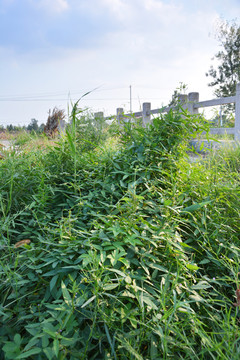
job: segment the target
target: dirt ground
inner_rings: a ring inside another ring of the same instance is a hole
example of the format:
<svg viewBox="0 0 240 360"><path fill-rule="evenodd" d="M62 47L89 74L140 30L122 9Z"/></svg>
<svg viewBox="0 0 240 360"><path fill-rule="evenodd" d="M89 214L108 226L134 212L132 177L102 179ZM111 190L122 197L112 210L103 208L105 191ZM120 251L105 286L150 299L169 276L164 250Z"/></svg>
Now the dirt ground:
<svg viewBox="0 0 240 360"><path fill-rule="evenodd" d="M2 139L0 139L0 151L2 150L6 150L10 148L11 146L11 141Z"/></svg>

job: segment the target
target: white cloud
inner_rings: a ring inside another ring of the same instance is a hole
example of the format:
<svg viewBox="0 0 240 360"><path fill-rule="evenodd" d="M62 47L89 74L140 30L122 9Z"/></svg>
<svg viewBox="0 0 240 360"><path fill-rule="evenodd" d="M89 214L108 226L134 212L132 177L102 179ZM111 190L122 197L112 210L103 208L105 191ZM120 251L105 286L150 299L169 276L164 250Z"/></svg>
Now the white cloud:
<svg viewBox="0 0 240 360"><path fill-rule="evenodd" d="M39 3L39 7L47 11L49 11L52 13L61 13L69 9L69 4L67 0L40 0Z"/></svg>
<svg viewBox="0 0 240 360"><path fill-rule="evenodd" d="M172 10L177 8L177 6L173 4L169 4L162 2L164 1L156 0L144 0L143 3L146 10L151 11L155 11L159 12L160 11L164 11L168 10L172 11Z"/></svg>
<svg viewBox="0 0 240 360"><path fill-rule="evenodd" d="M123 0L102 0L102 4L103 4L111 9L112 11L117 13L122 11L127 5Z"/></svg>
<svg viewBox="0 0 240 360"><path fill-rule="evenodd" d="M167 103L174 89L181 81L189 85L188 91L199 91L201 100L206 100L211 97L212 89L206 86L209 81L205 75L211 64L211 58L218 49L218 44L214 37L209 37L219 13L217 6L207 9L203 6L208 0L201 1L196 7L197 0L190 3L186 0L27 0L32 5L40 7L48 14L55 15L63 14L68 10L72 12L70 17L54 18L56 27L58 23L66 32L66 39L70 39L70 35L86 39L87 46L78 41L76 46L67 46L64 42L58 41L59 32L55 30L53 38L49 39L51 32L47 32L46 40L52 40L51 47L34 48L32 52L14 58L14 52L9 49L7 53L0 47L1 58L5 59L1 77L3 94L8 90L9 94L16 92L34 93L59 91L68 93L81 89L80 95L100 85L115 89L119 88L119 92L106 92L104 88L83 99L80 103L90 107L95 111L101 111L102 107L107 108L107 113L115 113L116 108L128 103L129 85L132 84L133 98L133 110L139 110L139 102L150 101L155 108ZM11 108L13 120L15 113L26 121L32 118L44 119L49 108L58 105L65 106L66 102L62 103L38 102L35 109L30 102L17 111L18 104ZM50 24L46 21L39 30L43 31ZM8 102L5 113L9 115ZM0 119L2 115L5 111L1 110ZM100 101L92 101L98 97ZM70 34L69 29L73 30Z"/></svg>
<svg viewBox="0 0 240 360"><path fill-rule="evenodd" d="M135 11L137 11L133 9L131 2L124 0L102 0L102 5L106 7L116 18L122 21L126 21L127 20L133 16L133 10Z"/></svg>

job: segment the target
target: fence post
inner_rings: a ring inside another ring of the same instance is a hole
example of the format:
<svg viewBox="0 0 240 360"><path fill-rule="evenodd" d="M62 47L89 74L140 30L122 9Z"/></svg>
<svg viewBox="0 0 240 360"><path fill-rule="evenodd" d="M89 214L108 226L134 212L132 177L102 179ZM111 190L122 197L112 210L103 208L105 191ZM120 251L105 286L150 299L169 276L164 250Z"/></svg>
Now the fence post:
<svg viewBox="0 0 240 360"><path fill-rule="evenodd" d="M117 121L119 125L122 121L123 119L123 117L124 109L122 108L117 108L117 112L116 110L117 114Z"/></svg>
<svg viewBox="0 0 240 360"><path fill-rule="evenodd" d="M237 83L236 88L236 92L235 109L235 131L234 138L235 140L240 142L240 83Z"/></svg>
<svg viewBox="0 0 240 360"><path fill-rule="evenodd" d="M186 105L188 100L188 96L184 94L178 94L178 104L184 109L186 109Z"/></svg>
<svg viewBox="0 0 240 360"><path fill-rule="evenodd" d="M146 124L149 123L150 123L151 119L151 103L147 102L145 103L143 103L142 119L142 123L143 127L146 127Z"/></svg>
<svg viewBox="0 0 240 360"><path fill-rule="evenodd" d="M98 112L94 113L94 121L96 128L97 126L98 131L101 131L102 129L102 124L104 116L104 113L102 112Z"/></svg>
<svg viewBox="0 0 240 360"><path fill-rule="evenodd" d="M102 112L97 112L95 113L94 114L94 119L102 119L104 117L104 113Z"/></svg>
<svg viewBox="0 0 240 360"><path fill-rule="evenodd" d="M194 106L195 103L199 102L199 93L197 92L192 92L188 94L188 98L187 109L190 114L195 115L193 114L198 114L198 108L195 109Z"/></svg>

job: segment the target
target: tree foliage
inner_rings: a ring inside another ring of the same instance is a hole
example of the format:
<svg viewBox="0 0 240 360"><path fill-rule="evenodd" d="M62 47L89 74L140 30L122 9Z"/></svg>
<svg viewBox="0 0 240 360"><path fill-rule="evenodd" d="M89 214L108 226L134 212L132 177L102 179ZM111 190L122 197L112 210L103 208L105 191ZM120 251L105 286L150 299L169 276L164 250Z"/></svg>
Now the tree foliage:
<svg viewBox="0 0 240 360"><path fill-rule="evenodd" d="M179 95L185 94L188 88L188 85L182 82L180 82L179 85L174 91L172 95L172 97L168 105L169 106L177 106L179 102Z"/></svg>
<svg viewBox="0 0 240 360"><path fill-rule="evenodd" d="M212 81L208 85L215 88L214 93L217 97L223 97L228 96L235 95L236 89L236 85L240 80L240 27L234 20L230 23L222 20L217 27L217 32L216 36L220 44L221 50L213 57L219 62L216 70L213 65L210 68L210 69L206 75L212 77Z"/></svg>
<svg viewBox="0 0 240 360"><path fill-rule="evenodd" d="M34 118L32 118L30 123L27 127L27 130L32 131L33 129L36 133L37 132L39 127L38 126L38 120L37 120Z"/></svg>

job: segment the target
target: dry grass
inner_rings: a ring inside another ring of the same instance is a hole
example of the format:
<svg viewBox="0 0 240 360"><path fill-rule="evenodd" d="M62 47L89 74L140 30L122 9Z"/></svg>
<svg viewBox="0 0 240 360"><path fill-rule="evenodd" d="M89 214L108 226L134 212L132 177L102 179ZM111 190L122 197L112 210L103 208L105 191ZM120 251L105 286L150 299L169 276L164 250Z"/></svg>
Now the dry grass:
<svg viewBox="0 0 240 360"><path fill-rule="evenodd" d="M10 134L9 132L5 131L0 131L0 141L3 140L13 140L11 139L15 137L13 136L17 136L17 133L12 133Z"/></svg>

